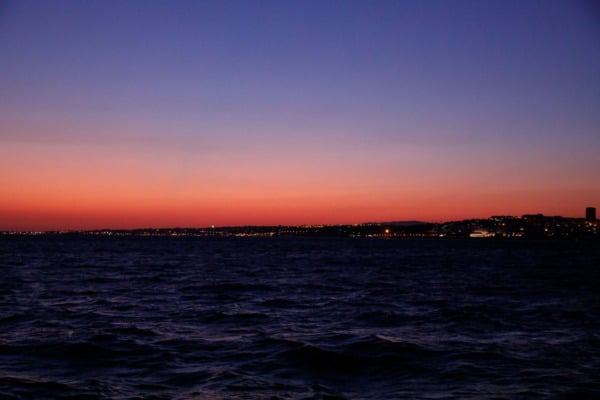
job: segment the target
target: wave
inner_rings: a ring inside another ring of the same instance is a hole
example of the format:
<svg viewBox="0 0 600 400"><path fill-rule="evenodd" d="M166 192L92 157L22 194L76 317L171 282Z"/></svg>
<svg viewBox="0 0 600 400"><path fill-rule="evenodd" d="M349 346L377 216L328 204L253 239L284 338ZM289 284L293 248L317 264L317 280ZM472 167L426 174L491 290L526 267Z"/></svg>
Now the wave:
<svg viewBox="0 0 600 400"><path fill-rule="evenodd" d="M114 238L70 238L0 241L0 289L0 398L105 399L299 399L494 398L559 398L599 396L600 344L600 309L595 288L600 287L600 273L589 265L599 259L600 248L575 247L567 242L553 242L551 246L514 242L411 241L337 240L229 240Z"/></svg>

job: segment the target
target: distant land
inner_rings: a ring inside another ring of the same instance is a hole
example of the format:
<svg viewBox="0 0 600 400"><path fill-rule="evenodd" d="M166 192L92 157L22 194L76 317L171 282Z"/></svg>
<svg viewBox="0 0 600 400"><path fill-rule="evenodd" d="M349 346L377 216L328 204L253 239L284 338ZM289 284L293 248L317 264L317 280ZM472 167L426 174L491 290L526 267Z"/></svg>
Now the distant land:
<svg viewBox="0 0 600 400"><path fill-rule="evenodd" d="M289 226L285 225L265 226L236 226L193 228L189 227L122 229L71 230L59 231L1 231L0 235L84 235L107 236L181 236L204 237L257 237L294 236L388 238L524 238L547 239L600 239L600 222L595 217L595 212L586 218L573 218L558 216L545 216L541 214L527 214L520 217L508 216L493 216L487 219L472 219L435 223L412 221L371 222L362 224L316 225L307 225Z"/></svg>

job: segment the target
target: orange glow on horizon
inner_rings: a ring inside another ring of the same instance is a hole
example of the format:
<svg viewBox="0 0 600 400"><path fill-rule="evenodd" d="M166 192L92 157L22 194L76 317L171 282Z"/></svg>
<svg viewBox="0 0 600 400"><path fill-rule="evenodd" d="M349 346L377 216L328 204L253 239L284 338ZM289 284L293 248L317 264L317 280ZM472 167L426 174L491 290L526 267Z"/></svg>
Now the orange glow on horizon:
<svg viewBox="0 0 600 400"><path fill-rule="evenodd" d="M563 168L553 171L550 163L542 168L526 168L518 164L510 168L472 168L483 163L475 159L462 160L456 155L417 157L415 148L390 149L382 148L377 155L367 145L364 153L334 151L336 146L314 149L310 142L299 142L278 152L271 152L271 146L248 153L234 146L229 150L199 152L203 147L193 141L175 146L123 140L117 144L103 143L59 143L11 141L0 150L0 230L71 230L78 229L255 225L345 224L407 220L434 222L487 217L494 215L521 215L527 213L543 213L549 215L581 216L586 206L594 205L598 195L586 184L591 178L583 174L579 182L568 178L577 172Z"/></svg>
<svg viewBox="0 0 600 400"><path fill-rule="evenodd" d="M261 196L215 192L203 197L200 193L186 198L175 195L149 196L133 193L106 195L99 198L74 192L63 192L52 196L44 195L43 200L38 197L12 202L5 197L0 202L0 218L2 222L1 230L61 230L115 228L170 227L193 227L249 225L351 224L355 223L412 220L434 222L476 218L487 218L492 215L519 215L539 212L550 215L580 216L584 207L573 207L569 209L533 207L524 199L498 197L493 194L442 196L414 195L403 200L397 193L376 196L349 194L276 195L265 193ZM543 202L547 197L543 192L529 194L528 200Z"/></svg>

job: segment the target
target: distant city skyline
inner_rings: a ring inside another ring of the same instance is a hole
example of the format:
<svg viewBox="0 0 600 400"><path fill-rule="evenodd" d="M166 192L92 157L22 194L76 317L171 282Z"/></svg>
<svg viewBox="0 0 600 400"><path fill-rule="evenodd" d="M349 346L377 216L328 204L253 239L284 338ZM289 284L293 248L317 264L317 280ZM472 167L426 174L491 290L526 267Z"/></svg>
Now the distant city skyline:
<svg viewBox="0 0 600 400"><path fill-rule="evenodd" d="M174 227L164 228L142 227L134 229L116 229L108 228L81 230L13 231L0 231L0 235L5 236L68 235L130 237L134 236L145 237L195 237L199 238L232 237L326 237L390 239L394 238L455 239L523 239L596 240L600 239L600 224L595 215L595 208L589 206L586 210L586 218L571 218L560 216L545 216L541 214L527 214L520 217L514 216L492 216L486 219L469 219L457 221L443 221L432 223L413 221L386 221L354 224L268 225L189 227Z"/></svg>
<svg viewBox="0 0 600 400"><path fill-rule="evenodd" d="M600 8L592 1L372 1L300 1L296 2L192 1L151 2L131 1L24 1L0 2L0 230L41 230L197 226L349 224L371 221L417 220L431 222L535 213L585 218L584 209L600 205L599 173L600 169Z"/></svg>
<svg viewBox="0 0 600 400"><path fill-rule="evenodd" d="M586 207L584 215L576 217L557 215L545 215L541 213L536 213L517 215L494 215L483 218L472 217L461 219L431 221L419 220L376 220L348 223L318 223L296 224L251 224L196 226L183 224L170 226L121 226L110 226L86 228L20 229L16 228L0 229L0 233L7 234L17 233L70 232L116 231L148 231L161 230L163 236L171 230L213 230L226 229L263 228L276 227L283 228L288 227L293 228L304 227L312 229L341 226L368 226L375 225L384 227L386 226L407 227L423 225L440 225L478 221L491 221L495 223L520 220L531 222L535 222L540 220L548 222L553 226L555 220L563 221L568 224L559 223L564 229L575 223L578 228L594 226L594 236L596 236L600 225L596 215L596 207ZM389 229L385 229L382 234L390 233Z"/></svg>

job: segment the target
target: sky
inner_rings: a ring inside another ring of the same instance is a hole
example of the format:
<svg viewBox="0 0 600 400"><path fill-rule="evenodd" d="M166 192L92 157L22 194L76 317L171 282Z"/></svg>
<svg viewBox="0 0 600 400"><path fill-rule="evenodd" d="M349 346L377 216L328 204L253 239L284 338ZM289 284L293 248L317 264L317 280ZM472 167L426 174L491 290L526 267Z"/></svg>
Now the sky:
<svg viewBox="0 0 600 400"><path fill-rule="evenodd" d="M351 1L103 1L0 1L0 230L32 230L292 224L338 224L403 220L442 221L531 213L583 217L586 206L600 207L600 6L592 1Z"/></svg>

